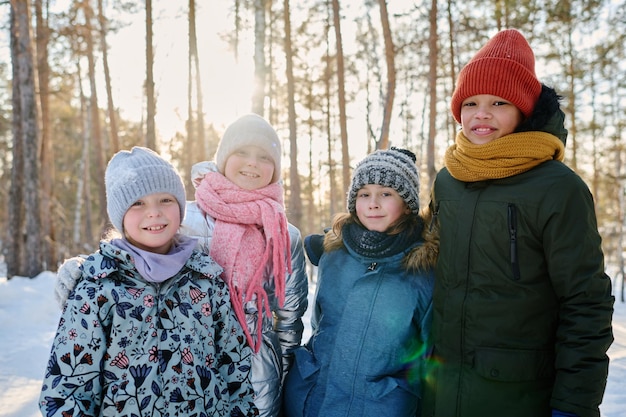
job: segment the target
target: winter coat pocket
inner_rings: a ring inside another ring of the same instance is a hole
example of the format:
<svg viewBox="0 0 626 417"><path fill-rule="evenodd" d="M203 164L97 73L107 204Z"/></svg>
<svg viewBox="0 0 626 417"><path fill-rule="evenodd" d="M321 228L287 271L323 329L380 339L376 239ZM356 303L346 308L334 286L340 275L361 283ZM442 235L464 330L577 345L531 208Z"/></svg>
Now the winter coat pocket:
<svg viewBox="0 0 626 417"><path fill-rule="evenodd" d="M311 352L302 345L294 351L294 363L287 375L283 386L284 398L284 414L288 417L304 416L304 408L306 400L311 390L315 385L319 368Z"/></svg>
<svg viewBox="0 0 626 417"><path fill-rule="evenodd" d="M405 393L411 394L417 397L419 396L419 384L409 384L406 379L400 379L392 377L376 378L367 377L367 385L370 396L374 398L382 398L390 394L395 390L399 390Z"/></svg>
<svg viewBox="0 0 626 417"><path fill-rule="evenodd" d="M386 377L381 379L372 380L368 378L366 384L367 396L365 407L368 416L380 415L381 416L416 416L419 400L418 388L409 384L404 380L391 377Z"/></svg>
<svg viewBox="0 0 626 417"><path fill-rule="evenodd" d="M474 366L478 374L487 379L508 382L515 382L528 381L552 378L554 374L554 359L553 355L550 351L542 350L509 349L501 348L492 348L482 347L476 349L475 353Z"/></svg>

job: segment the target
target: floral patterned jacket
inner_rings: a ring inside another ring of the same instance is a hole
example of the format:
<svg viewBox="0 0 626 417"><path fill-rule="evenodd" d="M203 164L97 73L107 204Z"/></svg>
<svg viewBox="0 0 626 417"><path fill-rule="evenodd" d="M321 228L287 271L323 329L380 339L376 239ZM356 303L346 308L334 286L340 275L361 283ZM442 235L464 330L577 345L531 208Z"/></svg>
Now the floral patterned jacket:
<svg viewBox="0 0 626 417"><path fill-rule="evenodd" d="M150 283L141 278L126 252L102 240L99 251L89 256L83 265L83 277L69 297L63 311L51 351L39 403L44 416L78 415L91 416L113 415L138 416L252 416L259 412L253 404L253 391L249 378L251 350L245 343L244 332L232 312L227 286L218 276L222 269L207 255L195 251L179 273L163 283Z"/></svg>

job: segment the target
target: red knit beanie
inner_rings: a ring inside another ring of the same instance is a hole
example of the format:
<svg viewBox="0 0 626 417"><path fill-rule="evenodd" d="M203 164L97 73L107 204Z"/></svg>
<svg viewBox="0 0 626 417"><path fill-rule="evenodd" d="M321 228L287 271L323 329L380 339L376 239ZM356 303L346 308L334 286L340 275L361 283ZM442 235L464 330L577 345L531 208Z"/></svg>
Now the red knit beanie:
<svg viewBox="0 0 626 417"><path fill-rule="evenodd" d="M521 33L514 29L507 29L499 32L484 45L459 73L455 91L452 96L451 107L452 114L457 122L461 123L461 106L463 101L469 97L481 94L486 94L498 96L514 104L523 113L525 117L529 117L541 92L541 84L535 73L535 61L533 52L527 41Z"/></svg>

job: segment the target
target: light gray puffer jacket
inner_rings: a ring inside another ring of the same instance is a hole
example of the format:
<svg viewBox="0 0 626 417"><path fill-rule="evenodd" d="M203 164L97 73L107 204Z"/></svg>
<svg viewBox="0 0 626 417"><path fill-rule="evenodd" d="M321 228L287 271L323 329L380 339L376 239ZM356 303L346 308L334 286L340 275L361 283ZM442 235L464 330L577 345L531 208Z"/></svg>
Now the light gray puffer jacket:
<svg viewBox="0 0 626 417"><path fill-rule="evenodd" d="M265 283L265 287L273 314L273 321L263 314L263 344L260 351L252 357L251 381L255 392L255 404L259 410L261 417L278 417L282 401L282 382L292 362L293 350L300 345L303 329L302 317L307 309L308 281L303 246L300 231L293 225L289 224L291 248L292 273L287 275L285 289L285 303L280 308L272 279ZM198 245L209 254L209 247L213 235L215 220L203 211L195 201L187 203L186 214L179 232L198 239ZM248 327L253 335L258 316L255 302L250 302L245 305Z"/></svg>

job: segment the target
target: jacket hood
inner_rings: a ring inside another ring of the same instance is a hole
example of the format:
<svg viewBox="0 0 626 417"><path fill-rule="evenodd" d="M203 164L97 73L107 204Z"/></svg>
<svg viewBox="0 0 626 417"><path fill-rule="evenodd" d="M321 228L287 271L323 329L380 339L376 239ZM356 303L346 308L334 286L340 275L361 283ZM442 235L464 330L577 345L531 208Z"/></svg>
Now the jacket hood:
<svg viewBox="0 0 626 417"><path fill-rule="evenodd" d="M403 260L403 263L408 270L424 270L434 268L438 259L439 247L439 233L438 228L434 225L431 226L432 214L430 210L427 208L420 212L420 217L422 218L424 226L422 232L423 244L414 248L407 254Z"/></svg>
<svg viewBox="0 0 626 417"><path fill-rule="evenodd" d="M542 90L540 96L530 117L523 121L521 125L516 130L516 132L541 131L554 135L562 141L565 146L568 132L564 125L565 115L560 106L560 101L562 97L552 88L542 84Z"/></svg>

